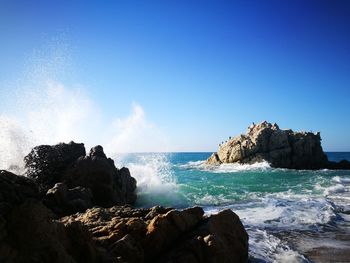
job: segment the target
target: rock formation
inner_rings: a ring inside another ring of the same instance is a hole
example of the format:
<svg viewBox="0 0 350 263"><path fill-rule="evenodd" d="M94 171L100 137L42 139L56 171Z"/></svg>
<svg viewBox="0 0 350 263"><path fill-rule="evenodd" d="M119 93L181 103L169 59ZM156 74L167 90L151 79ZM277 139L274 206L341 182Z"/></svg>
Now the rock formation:
<svg viewBox="0 0 350 263"><path fill-rule="evenodd" d="M26 176L34 179L37 183L39 187L40 191L45 193L49 188L53 187L56 182L61 182L64 171L69 167L80 157L85 155L85 149L84 144L80 143L79 144L72 142L68 144L62 143L52 146L46 145L42 145L34 147L28 155L24 158L26 171Z"/></svg>
<svg viewBox="0 0 350 263"><path fill-rule="evenodd" d="M45 205L52 209L56 214L65 215L77 212L82 212L95 205L106 207L115 205L130 204L134 203L136 199L136 180L130 174L127 168L116 169L113 159L107 158L101 145L92 148L88 156L85 156L85 151L84 144L78 144L71 141L68 145L63 143L52 146L44 145L35 147L25 158L26 174L28 178L33 178L39 187L41 194L45 195L44 200Z"/></svg>
<svg viewBox="0 0 350 263"><path fill-rule="evenodd" d="M131 177L128 168L116 169L113 160L106 157L101 146L97 146L91 149L89 156L85 156L84 145L72 143L53 146L38 146L26 157L27 177L21 176L5 171L0 171L0 262L48 262L52 263L75 262L187 262L202 263L213 262L246 262L248 258L248 236L238 216L230 210L225 210L215 215L205 216L202 208L196 207L179 210L161 207L135 209L128 205L136 200L135 190L136 180Z"/></svg>
<svg viewBox="0 0 350 263"><path fill-rule="evenodd" d="M208 217L204 216L203 208L197 207L189 208L181 211L168 208L158 207L147 209L135 209L125 206L123 207L99 208L88 209L85 213L64 217L60 221L66 224L70 222L79 222L86 226L92 234L97 246L104 252L104 259L108 262L185 262L246 262L248 258L248 236L237 215L229 209Z"/></svg>
<svg viewBox="0 0 350 263"><path fill-rule="evenodd" d="M223 163L247 163L249 164L257 162L265 161L269 162L272 167L298 169L321 169L325 168L334 169L350 169L350 162L344 160L339 163L329 162L325 154L322 149L320 133L304 132L295 132L291 130L283 130L279 128L277 124L272 124L265 121L259 124L254 124L249 127L246 134L237 136L219 145L219 149L217 153L213 153L207 160L207 164L217 165Z"/></svg>

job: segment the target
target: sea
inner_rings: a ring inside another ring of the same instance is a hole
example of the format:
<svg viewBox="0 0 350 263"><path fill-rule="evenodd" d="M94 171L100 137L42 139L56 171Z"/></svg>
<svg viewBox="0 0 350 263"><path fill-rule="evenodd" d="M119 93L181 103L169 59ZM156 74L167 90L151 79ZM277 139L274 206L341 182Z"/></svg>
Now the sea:
<svg viewBox="0 0 350 263"><path fill-rule="evenodd" d="M225 209L231 209L239 216L249 235L249 257L251 262L346 262L350 261L349 253L350 249L350 171L312 170L314 171L271 168L267 161L250 165L232 164L223 164L219 166L206 165L205 160L210 156L209 152L187 153L141 153L117 155L114 158L118 167L125 166L129 168L132 176L137 179L138 195L136 206L141 207L148 207L159 205L180 208L195 206L202 206L207 216ZM329 160L338 161L344 159L350 160L350 152L327 152Z"/></svg>

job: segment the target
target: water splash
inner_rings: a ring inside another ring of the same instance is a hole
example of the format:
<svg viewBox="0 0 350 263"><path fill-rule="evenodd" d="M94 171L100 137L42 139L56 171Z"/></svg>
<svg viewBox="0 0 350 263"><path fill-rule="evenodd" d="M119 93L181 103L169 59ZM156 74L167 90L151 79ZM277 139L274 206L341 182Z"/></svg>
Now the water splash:
<svg viewBox="0 0 350 263"><path fill-rule="evenodd" d="M179 188L177 182L176 182L172 165L168 158L170 154L164 153L137 153L131 154L116 155L115 158L117 166L124 166L128 167L133 177L137 180L138 196L137 205L141 206L162 205L176 206L183 203L183 201L179 195Z"/></svg>
<svg viewBox="0 0 350 263"><path fill-rule="evenodd" d="M167 144L166 137L158 127L147 119L145 112L142 107L136 103L132 103L132 113L127 117L115 116L106 121L101 105L91 97L84 87L73 83L74 76L69 45L56 39L45 48L34 52L28 60L26 70L14 81L0 90L1 97L6 97L0 117L0 169L9 169L15 172L23 171L23 158L35 145L47 144L51 145L63 142L75 141L84 143L87 150L91 147L99 144L104 145L106 154L110 156L117 152L158 151L167 150Z"/></svg>

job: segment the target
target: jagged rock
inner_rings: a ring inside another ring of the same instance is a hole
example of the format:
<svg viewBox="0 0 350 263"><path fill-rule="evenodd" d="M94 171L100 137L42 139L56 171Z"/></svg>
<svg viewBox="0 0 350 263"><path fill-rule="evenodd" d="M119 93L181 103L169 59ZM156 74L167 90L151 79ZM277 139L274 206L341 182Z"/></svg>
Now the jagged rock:
<svg viewBox="0 0 350 263"><path fill-rule="evenodd" d="M186 209L181 211L168 208L156 207L149 209L133 209L127 206L119 207L115 206L111 208L92 208L81 214L72 215L61 219L62 222L73 221L78 221L86 225L92 234L97 245L105 251L107 260L115 262L204 262L246 262L248 258L248 236L237 215L230 210L223 211L216 215L204 216L203 208L195 207Z"/></svg>
<svg viewBox="0 0 350 263"><path fill-rule="evenodd" d="M70 201L79 200L93 200L93 193L82 187L70 188L64 183L58 183L48 191L44 198L45 206L40 201L41 196L33 180L4 171L0 172L0 201L8 209L3 209L0 215L0 262L104 262L233 262L246 262L248 250L248 237L237 215L228 210L215 215L205 216L202 208L196 207L180 210L156 206L148 209L135 209L129 206L115 206L108 208L95 207L87 210L83 213L78 213L55 220L60 213L64 214L68 209L72 209ZM100 155L92 157L98 160L108 160ZM51 207L55 215L46 206Z"/></svg>
<svg viewBox="0 0 350 263"><path fill-rule="evenodd" d="M39 186L39 190L43 193L47 193L45 192L52 187L57 183L62 181L62 177L65 170L69 167L80 157L86 155L84 144L71 142L67 144L62 143L52 146L46 145L42 145L34 147L30 153L24 158L26 170L26 176L35 180Z"/></svg>
<svg viewBox="0 0 350 263"><path fill-rule="evenodd" d="M31 178L38 184L41 194L44 195L44 203L58 215L66 215L78 212L82 212L95 205L106 207L116 205L131 204L136 201L136 180L130 174L127 168L116 169L113 159L107 158L103 150L102 146L96 146L91 149L89 155L85 157L85 151L84 144L78 144L71 141L68 145L63 143L52 146L44 145L35 147L25 158L25 161L27 170L26 175Z"/></svg>
<svg viewBox="0 0 350 263"><path fill-rule="evenodd" d="M126 168L118 169L115 167L112 159L106 157L101 146L97 146L90 150L90 156L81 157L65 172L64 180L69 188L80 186L90 189L92 194L92 200L93 204L105 207L115 205L130 204L136 202L136 181L130 174L129 170Z"/></svg>
<svg viewBox="0 0 350 263"><path fill-rule="evenodd" d="M341 169L347 169L348 165L345 161L338 164L329 162L322 148L320 133L304 132L295 132L291 130L281 130L277 124L272 124L265 121L259 124L254 124L249 127L246 134L237 136L220 145L218 152L213 154L208 158L207 163L215 165L223 163L252 163L264 161L270 162L271 167L299 169L320 169L324 168Z"/></svg>

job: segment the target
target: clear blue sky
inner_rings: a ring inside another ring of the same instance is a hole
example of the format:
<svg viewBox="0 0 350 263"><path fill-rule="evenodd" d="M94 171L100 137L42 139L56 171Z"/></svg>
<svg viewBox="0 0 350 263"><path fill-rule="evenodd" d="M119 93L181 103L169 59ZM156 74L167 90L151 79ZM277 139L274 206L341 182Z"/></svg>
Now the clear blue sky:
<svg viewBox="0 0 350 263"><path fill-rule="evenodd" d="M62 82L82 86L98 106L106 119L129 114L132 102L141 105L148 119L166 134L170 142L169 151L215 151L219 142L228 137L245 131L247 126L254 122L265 120L276 122L283 128L321 131L325 150L350 152L350 1L155 1L0 1L0 84L3 91L10 88L4 84L17 78L19 73L25 68L27 59L33 51L43 49L56 38L67 44L73 70ZM1 111L5 112L4 106L0 106Z"/></svg>

